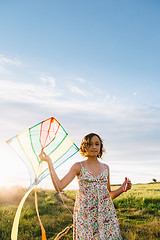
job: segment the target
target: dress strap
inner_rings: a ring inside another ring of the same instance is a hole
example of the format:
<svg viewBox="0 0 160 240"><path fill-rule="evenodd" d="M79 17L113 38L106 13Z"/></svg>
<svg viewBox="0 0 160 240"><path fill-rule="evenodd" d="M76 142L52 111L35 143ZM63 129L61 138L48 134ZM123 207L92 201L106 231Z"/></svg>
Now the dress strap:
<svg viewBox="0 0 160 240"><path fill-rule="evenodd" d="M83 167L82 162L79 162L81 166L80 173L80 175L83 174L83 170L82 172Z"/></svg>
<svg viewBox="0 0 160 240"><path fill-rule="evenodd" d="M83 167L82 162L80 162L81 166L81 169Z"/></svg>

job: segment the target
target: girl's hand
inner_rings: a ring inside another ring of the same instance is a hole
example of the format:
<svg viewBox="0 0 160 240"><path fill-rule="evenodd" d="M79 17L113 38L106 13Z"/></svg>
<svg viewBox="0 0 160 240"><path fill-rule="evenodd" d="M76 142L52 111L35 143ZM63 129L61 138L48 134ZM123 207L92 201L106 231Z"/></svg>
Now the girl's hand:
<svg viewBox="0 0 160 240"><path fill-rule="evenodd" d="M128 178L127 180L127 187L126 191L130 190L132 186L132 184L130 180ZM125 180L124 183L122 184L123 190L125 185Z"/></svg>
<svg viewBox="0 0 160 240"><path fill-rule="evenodd" d="M127 191L131 189L132 185L131 181L128 179L127 182Z"/></svg>
<svg viewBox="0 0 160 240"><path fill-rule="evenodd" d="M41 149L41 153L39 155L40 160L42 161L46 161L47 162L52 161L50 157L42 150Z"/></svg>

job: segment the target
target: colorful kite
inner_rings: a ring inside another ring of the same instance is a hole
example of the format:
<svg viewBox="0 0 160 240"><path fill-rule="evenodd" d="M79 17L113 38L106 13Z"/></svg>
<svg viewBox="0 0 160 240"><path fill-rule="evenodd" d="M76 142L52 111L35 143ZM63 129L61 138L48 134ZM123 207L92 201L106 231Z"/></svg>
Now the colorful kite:
<svg viewBox="0 0 160 240"><path fill-rule="evenodd" d="M7 141L7 142L17 153L24 162L29 170L30 178L30 188L21 201L17 210L14 221L12 229L11 238L13 240L17 240L18 231L18 227L20 215L23 205L27 197L34 188L35 190L35 204L38 218L40 223L42 234L42 240L46 240L46 234L39 216L38 209L36 189L38 184L49 174L49 170L47 164L39 159L39 155L42 149L45 149L45 153L51 157L55 169L59 167L63 163L80 150L73 142L65 130L59 122L53 117L45 120L23 132L14 137Z"/></svg>

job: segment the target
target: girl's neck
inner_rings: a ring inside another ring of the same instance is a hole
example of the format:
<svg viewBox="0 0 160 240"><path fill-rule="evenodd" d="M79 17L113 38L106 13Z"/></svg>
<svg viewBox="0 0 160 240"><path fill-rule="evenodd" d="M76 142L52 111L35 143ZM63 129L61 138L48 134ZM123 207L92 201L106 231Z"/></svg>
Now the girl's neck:
<svg viewBox="0 0 160 240"><path fill-rule="evenodd" d="M87 162L91 162L89 163L93 162L96 163L94 162L99 162L97 157L88 157L87 160Z"/></svg>

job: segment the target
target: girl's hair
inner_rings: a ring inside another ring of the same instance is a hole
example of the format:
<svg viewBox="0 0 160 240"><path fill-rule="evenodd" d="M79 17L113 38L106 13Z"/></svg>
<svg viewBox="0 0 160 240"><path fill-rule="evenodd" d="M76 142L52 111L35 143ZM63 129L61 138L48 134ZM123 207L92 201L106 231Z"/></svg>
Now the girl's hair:
<svg viewBox="0 0 160 240"><path fill-rule="evenodd" d="M80 152L83 157L87 157L87 154L88 150L87 152L90 143L93 136L97 136L99 138L100 142L100 152L97 156L98 158L102 158L102 156L105 151L105 149L103 147L103 141L100 137L100 136L94 133L89 133L91 134L86 135L82 140L80 147Z"/></svg>

